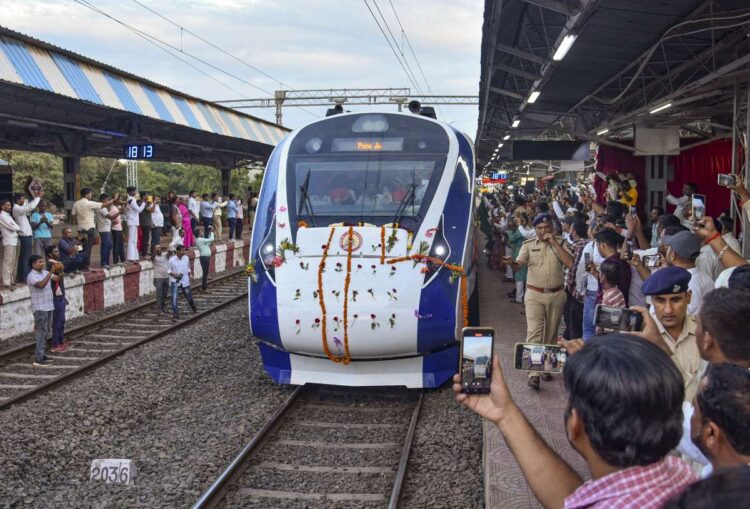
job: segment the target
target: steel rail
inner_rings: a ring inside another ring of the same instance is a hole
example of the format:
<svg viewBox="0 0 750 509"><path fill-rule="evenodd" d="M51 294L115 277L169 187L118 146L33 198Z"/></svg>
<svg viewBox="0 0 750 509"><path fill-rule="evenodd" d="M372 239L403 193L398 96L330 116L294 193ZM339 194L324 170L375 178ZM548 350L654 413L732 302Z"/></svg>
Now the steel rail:
<svg viewBox="0 0 750 509"><path fill-rule="evenodd" d="M397 472L395 477L394 484L388 506L388 509L398 509L398 505L400 500L401 491L405 477L416 428L419 417L424 396L424 392L421 392L415 408L413 412L407 433L401 453Z"/></svg>
<svg viewBox="0 0 750 509"><path fill-rule="evenodd" d="M228 489L244 471L248 463L259 449L266 437L281 424L283 418L302 392L306 386L297 386L292 393L275 411L265 422L249 443L239 452L229 465L201 496L191 509L206 509L215 507L224 497Z"/></svg>
<svg viewBox="0 0 750 509"><path fill-rule="evenodd" d="M113 314L104 316L99 320L70 328L66 328L65 335L76 337L90 330L95 329L129 315L151 307L156 303L156 299L154 298L134 307L119 311ZM35 342L32 341L0 352L0 359L6 358L30 349L35 349ZM240 269L216 277L208 281L209 284L220 282L244 272L244 269ZM200 287L200 282L195 281L191 286L191 290ZM46 339L51 339L51 336Z"/></svg>
<svg viewBox="0 0 750 509"><path fill-rule="evenodd" d="M220 303L212 307L190 316L182 321L167 326L162 330L158 331L108 354L102 356L88 363L56 377L0 402L0 410L6 409L12 405L48 390L83 374L130 350L163 336L192 323L207 315L212 313L238 300L247 296L247 290ZM125 312L121 312L96 322L99 326L113 321L115 316L123 316L133 313L144 306L140 306ZM238 275L241 271L236 271L231 274L213 280L213 282L226 279L232 276Z"/></svg>

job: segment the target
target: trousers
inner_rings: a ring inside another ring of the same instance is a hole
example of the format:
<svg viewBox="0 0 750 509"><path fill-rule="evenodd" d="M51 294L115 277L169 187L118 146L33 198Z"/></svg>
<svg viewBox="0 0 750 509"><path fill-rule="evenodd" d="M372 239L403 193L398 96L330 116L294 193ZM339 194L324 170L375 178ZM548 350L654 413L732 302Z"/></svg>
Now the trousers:
<svg viewBox="0 0 750 509"><path fill-rule="evenodd" d="M217 240L221 240L223 230L222 221L222 215L214 215L212 220L214 231L215 237Z"/></svg>
<svg viewBox="0 0 750 509"><path fill-rule="evenodd" d="M33 252L38 255L44 257L46 262L47 258L45 252L48 246L52 245L52 238L34 238L34 247Z"/></svg>
<svg viewBox="0 0 750 509"><path fill-rule="evenodd" d="M565 294L562 290L552 293L543 293L527 288L524 299L527 324L527 334L526 343L556 344L556 337L565 304ZM529 376L539 376L540 372L530 371Z"/></svg>
<svg viewBox="0 0 750 509"><path fill-rule="evenodd" d="M150 242L151 226L146 226L140 225L141 237L141 241L140 254L145 257L149 252Z"/></svg>
<svg viewBox="0 0 750 509"><path fill-rule="evenodd" d="M166 305L170 290L169 285L169 278L155 278L153 281L155 288L156 292L156 296L157 310L161 313L166 313Z"/></svg>
<svg viewBox="0 0 750 509"><path fill-rule="evenodd" d="M23 236L19 235L18 240L19 244L17 254L17 273L16 278L18 282L26 282L26 277L30 271L29 260L32 254L33 240L33 236Z"/></svg>
<svg viewBox="0 0 750 509"><path fill-rule="evenodd" d="M9 287L15 283L16 269L16 258L17 246L13 245L4 245L3 248L2 271L2 284Z"/></svg>
<svg viewBox="0 0 750 509"><path fill-rule="evenodd" d="M173 316L178 317L178 292L181 291L188 303L192 310L195 311L196 307L194 303L190 286L183 286L177 283L171 283L171 288L172 306Z"/></svg>
<svg viewBox="0 0 750 509"><path fill-rule="evenodd" d="M583 337L584 341L587 341L596 334L596 329L594 321L597 296L597 291L587 291L585 297L583 311Z"/></svg>
<svg viewBox="0 0 750 509"><path fill-rule="evenodd" d="M123 238L123 234L122 230L115 230L111 230L113 245L112 251L113 261L114 264L120 263L126 261L125 254Z"/></svg>
<svg viewBox="0 0 750 509"><path fill-rule="evenodd" d="M97 233L96 228L91 228L86 230L87 240L83 247L83 251L85 255L85 261L83 266L81 266L81 269L88 269L91 259L91 253L96 239Z"/></svg>
<svg viewBox="0 0 750 509"><path fill-rule="evenodd" d="M139 225L128 225L127 253L127 261L139 261L139 254L137 246L138 234Z"/></svg>
<svg viewBox="0 0 750 509"><path fill-rule="evenodd" d="M202 270L202 290L206 291L207 287L207 281L209 272L210 260L210 256L201 256L199 258Z"/></svg>
<svg viewBox="0 0 750 509"><path fill-rule="evenodd" d="M566 289L565 321L566 325L564 335L565 339L575 339L583 337L583 303L579 302L574 295L570 293Z"/></svg>
<svg viewBox="0 0 750 509"><path fill-rule="evenodd" d="M101 243L100 248L100 265L104 267L110 265L110 256L112 252L113 245L112 232L100 232L100 239Z"/></svg>
<svg viewBox="0 0 750 509"><path fill-rule="evenodd" d="M230 240L234 238L237 224L237 219L235 218L228 218L229 235L228 237Z"/></svg>
<svg viewBox="0 0 750 509"><path fill-rule="evenodd" d="M161 241L162 227L158 226L153 226L151 229L151 243L152 253L153 251L153 247L160 244Z"/></svg>
<svg viewBox="0 0 750 509"><path fill-rule="evenodd" d="M64 296L55 296L53 300L54 309L52 317L52 347L60 345L64 342L64 332L66 305L66 301Z"/></svg>
<svg viewBox="0 0 750 509"><path fill-rule="evenodd" d="M45 356L45 350L47 337L52 323L53 311L33 311L34 321L34 330L36 347L35 350L35 359L38 361L42 361Z"/></svg>
<svg viewBox="0 0 750 509"><path fill-rule="evenodd" d="M242 239L243 226L244 220L243 218L238 218L236 219L235 230L235 239L240 240Z"/></svg>
<svg viewBox="0 0 750 509"><path fill-rule="evenodd" d="M208 237L209 235L209 227L212 226L212 217L207 217L201 216L201 220L204 228L204 237ZM218 235L216 238L218 239Z"/></svg>

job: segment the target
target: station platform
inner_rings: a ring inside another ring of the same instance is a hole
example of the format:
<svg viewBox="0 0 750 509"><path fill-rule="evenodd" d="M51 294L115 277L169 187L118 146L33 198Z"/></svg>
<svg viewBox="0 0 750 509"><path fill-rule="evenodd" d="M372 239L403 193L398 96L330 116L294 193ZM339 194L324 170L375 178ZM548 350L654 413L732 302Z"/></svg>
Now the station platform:
<svg viewBox="0 0 750 509"><path fill-rule="evenodd" d="M510 301L505 294L514 288L514 283L502 283L504 273L488 269L484 257L480 256L479 281L481 325L495 328L496 334L495 352L499 354L502 369L514 400L543 439L585 479L590 477L585 462L568 443L564 427L564 414L567 400L560 375L554 375L552 382L542 382L540 390L536 391L527 386L527 372L513 369L513 350L516 343L526 341L526 320L522 313L524 306ZM485 507L489 509L534 509L542 507L529 488L519 467L497 428L486 420L483 424L483 459Z"/></svg>

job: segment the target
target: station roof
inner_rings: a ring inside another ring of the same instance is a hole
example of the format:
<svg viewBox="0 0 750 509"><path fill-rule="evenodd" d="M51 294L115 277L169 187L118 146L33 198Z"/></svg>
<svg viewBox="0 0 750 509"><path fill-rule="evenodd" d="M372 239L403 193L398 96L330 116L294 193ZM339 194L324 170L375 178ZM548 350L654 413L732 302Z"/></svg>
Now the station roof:
<svg viewBox="0 0 750 509"><path fill-rule="evenodd" d="M208 101L193 97L0 26L0 146L14 149L50 152L60 155L84 155L122 158L124 144L152 143L156 145L154 159L177 162L190 162L230 167L241 161L264 159L289 130L283 127Z"/></svg>
<svg viewBox="0 0 750 509"><path fill-rule="evenodd" d="M652 127L679 127L682 136L702 140L726 133L730 127L735 81L750 78L750 4L743 0L486 0L482 43L479 121L476 140L478 157L483 166L489 163L498 144L505 143L498 153L497 162L511 158L510 144L502 139L560 140L580 139L626 147L632 145L633 125ZM560 61L552 58L566 39L575 41ZM534 90L539 92L537 100L529 104L529 97ZM666 103L672 105L657 112L650 112Z"/></svg>

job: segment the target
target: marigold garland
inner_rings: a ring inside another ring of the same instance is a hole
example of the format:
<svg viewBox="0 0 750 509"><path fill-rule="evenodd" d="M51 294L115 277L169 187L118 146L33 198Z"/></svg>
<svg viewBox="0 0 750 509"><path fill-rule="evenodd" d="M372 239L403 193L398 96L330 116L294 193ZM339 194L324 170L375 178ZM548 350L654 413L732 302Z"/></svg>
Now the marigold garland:
<svg viewBox="0 0 750 509"><path fill-rule="evenodd" d="M387 264L392 264L410 261L417 263L423 263L430 262L436 265L444 267L452 272L455 277L461 279L461 301L464 327L468 327L468 292L466 279L466 274L463 267L445 262L439 259L420 254L415 254L407 256L388 260Z"/></svg>
<svg viewBox="0 0 750 509"><path fill-rule="evenodd" d="M380 259L380 263L381 265L385 263L385 254L386 250L385 241L385 225L381 226L380 237L380 246L381 250Z"/></svg>
<svg viewBox="0 0 750 509"><path fill-rule="evenodd" d="M327 341L327 330L326 309L324 299L323 278L323 274L325 267L325 262L327 258L329 249L335 232L335 228L331 228L327 243L323 247L323 251L318 270L318 298L322 316L321 331L323 347L324 351L328 358L334 362L341 362L342 359L331 354Z"/></svg>
<svg viewBox="0 0 750 509"><path fill-rule="evenodd" d="M349 351L348 340L348 299L351 276L352 262L353 236L355 234L351 225L348 230L347 249L347 255L346 272L344 290L343 323L344 333L344 356L342 361L345 366L351 362L351 356Z"/></svg>

